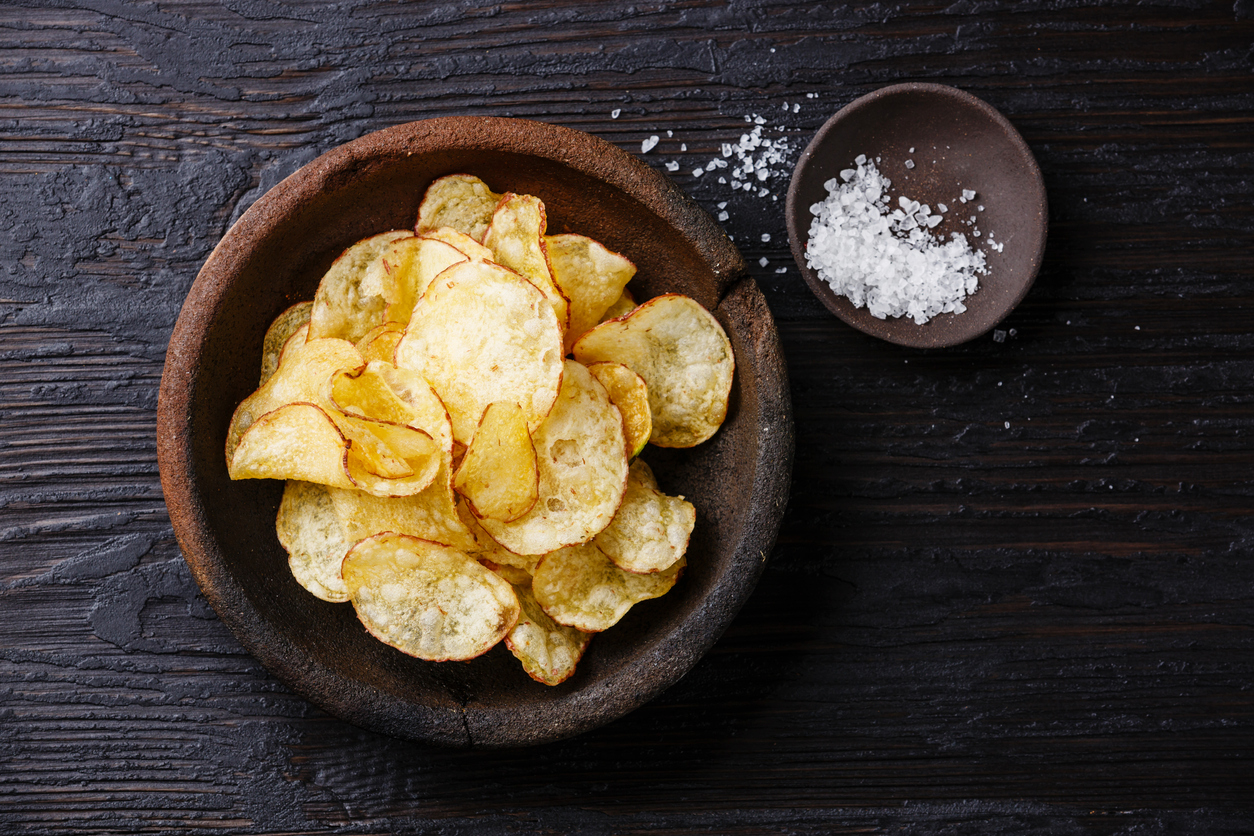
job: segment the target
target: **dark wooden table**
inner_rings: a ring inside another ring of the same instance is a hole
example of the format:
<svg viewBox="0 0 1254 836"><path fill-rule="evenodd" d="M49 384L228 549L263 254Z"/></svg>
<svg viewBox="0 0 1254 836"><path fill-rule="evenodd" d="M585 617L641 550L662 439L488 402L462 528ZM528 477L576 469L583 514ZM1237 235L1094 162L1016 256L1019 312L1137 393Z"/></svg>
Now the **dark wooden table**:
<svg viewBox="0 0 1254 836"><path fill-rule="evenodd" d="M836 8L776 2L404 4L394 2L7 0L0 13L0 832L7 833L844 833L1252 833L1254 822L1254 2L878 4ZM707 658L653 704L582 737L528 751L450 751L397 741L351 727L294 696L242 650L199 595L174 541L159 487L153 431L166 340L197 269L236 216L279 179L333 146L387 125L449 114L517 115L580 128L635 152L654 133L661 143L645 156L717 216L747 256L776 316L791 375L798 454L778 546L754 596ZM1020 129L1042 165L1051 205L1050 241L1039 282L998 333L953 349L918 352L874 341L837 322L809 295L788 255L782 208L786 174L759 197L690 173L763 114L764 135L799 150L832 111L862 94L900 80L951 83L989 101Z"/></svg>

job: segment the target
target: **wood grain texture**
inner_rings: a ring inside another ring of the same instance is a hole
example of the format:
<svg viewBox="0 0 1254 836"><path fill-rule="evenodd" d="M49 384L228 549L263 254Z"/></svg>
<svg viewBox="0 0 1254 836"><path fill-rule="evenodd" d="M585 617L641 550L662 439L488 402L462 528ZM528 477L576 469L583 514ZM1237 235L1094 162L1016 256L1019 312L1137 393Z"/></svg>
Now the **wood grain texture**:
<svg viewBox="0 0 1254 836"><path fill-rule="evenodd" d="M399 4L386 2L21 0L0 6L0 824L4 833L441 833L445 834L1240 833L1254 832L1254 327L1254 7L1247 0L1152 4L1063 2L821 5L774 2ZM290 694L241 649L198 594L170 532L155 470L155 399L167 338L195 272L231 222L265 190L318 154L373 129L453 113L522 116L585 130L634 152L653 133L662 141L646 156L717 216L747 257L778 321L792 381L799 455L779 545L754 596L713 652L659 700L601 730L536 750L487 754L419 747L352 728ZM787 256L780 175L763 198L692 173L765 116L764 134L800 148L838 106L900 80L952 83L996 105L1025 135L1044 171L1052 214L1045 270L998 340L927 353L878 343L836 322L809 294Z"/></svg>

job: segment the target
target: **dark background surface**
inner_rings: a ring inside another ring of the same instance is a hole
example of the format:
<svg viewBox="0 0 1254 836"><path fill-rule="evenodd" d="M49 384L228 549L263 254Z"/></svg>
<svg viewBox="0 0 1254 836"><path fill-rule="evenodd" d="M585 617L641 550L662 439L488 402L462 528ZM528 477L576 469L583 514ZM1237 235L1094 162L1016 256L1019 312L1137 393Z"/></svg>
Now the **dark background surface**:
<svg viewBox="0 0 1254 836"><path fill-rule="evenodd" d="M0 831L6 833L769 833L1254 833L1254 160L1254 3L1239 2L861 4L843 7L761 2L444 4L73 0L0 5ZM714 651L657 701L601 729L564 743L510 752L450 751L397 741L349 726L294 696L247 655L204 603L175 545L158 483L154 412L166 341L197 269L233 220L271 185L320 153L366 132L415 119L451 114L519 115L583 129L636 153L651 133L662 137L645 161L681 163L674 180L725 223L768 297L789 363L798 442L792 493L777 547L755 594ZM764 136L790 142L792 160L830 113L862 94L900 80L951 83L997 106L1021 131L1040 161L1051 202L1050 238L1041 278L1000 335L942 351L907 350L872 340L837 322L809 293L791 262L782 220L786 173L760 198L690 173L746 131L745 115L765 115Z"/></svg>

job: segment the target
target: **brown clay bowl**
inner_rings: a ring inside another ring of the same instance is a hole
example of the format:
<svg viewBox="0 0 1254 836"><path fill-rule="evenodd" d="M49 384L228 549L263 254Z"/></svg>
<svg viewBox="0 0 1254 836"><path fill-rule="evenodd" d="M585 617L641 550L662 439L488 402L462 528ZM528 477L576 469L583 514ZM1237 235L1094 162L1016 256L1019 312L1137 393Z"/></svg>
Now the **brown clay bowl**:
<svg viewBox="0 0 1254 836"><path fill-rule="evenodd" d="M203 267L187 298L170 341L160 392L158 430L161 482L178 542L205 597L245 647L290 688L344 720L390 735L454 746L505 746L540 743L571 736L620 717L680 679L723 632L752 590L773 547L789 485L794 437L786 373L772 316L736 249L706 213L663 177L625 152L584 133L530 121L489 118L447 118L411 123L368 135L319 157L267 193L230 229ZM631 287L638 300L671 291L690 295L714 313L731 337L738 365L727 421L713 439L691 450L645 450L664 490L685 495L699 510L686 574L668 596L636 606L615 628L596 637L572 679L555 688L532 682L503 645L468 663L428 663L407 656L367 636L348 604L325 604L294 582L273 528L283 485L276 481L230 481L222 452L230 414L257 384L263 335L270 321L291 303L312 298L320 275L345 247L372 233L412 225L423 190L434 178L454 172L475 173L497 189L537 194L546 202L550 231L582 232L629 256L639 268Z"/></svg>
<svg viewBox="0 0 1254 836"><path fill-rule="evenodd" d="M797 162L786 201L786 218L792 251L804 279L821 302L844 322L870 335L904 346L932 348L956 345L985 334L1006 317L1025 296L1036 278L1044 252L1048 213L1044 183L1033 154L1016 129L992 106L959 89L939 84L909 83L883 88L858 99L840 110L823 125ZM965 300L966 312L940 315L919 326L909 317L879 319L837 294L807 265L805 251L813 216L809 207L826 199L825 183L847 168L861 155L879 159L878 169L892 181L892 204L902 194L934 208L944 202L950 210L933 233L946 238L959 231L986 254L988 274L979 277L980 287ZM975 239L963 221L975 214L983 237ZM977 192L976 200L963 205L956 199L965 188ZM986 246L990 231L1005 247L1000 253ZM907 159L915 163L913 170L905 166Z"/></svg>

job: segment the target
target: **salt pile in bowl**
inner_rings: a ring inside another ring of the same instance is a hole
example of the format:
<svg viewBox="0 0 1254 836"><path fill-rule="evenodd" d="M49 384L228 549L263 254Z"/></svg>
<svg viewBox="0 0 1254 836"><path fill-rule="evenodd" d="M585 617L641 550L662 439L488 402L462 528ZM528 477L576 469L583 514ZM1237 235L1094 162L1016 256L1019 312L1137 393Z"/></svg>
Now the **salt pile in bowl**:
<svg viewBox="0 0 1254 836"><path fill-rule="evenodd" d="M942 221L942 214L933 214L930 207L901 196L896 209L889 210L888 189L892 184L864 154L855 158L856 169L848 169L824 184L829 197L809 208L815 216L810 228L806 254L807 265L839 295L844 296L857 308L866 307L875 318L909 316L920 326L938 314L965 312L964 299L978 288L978 275L987 274L984 252L972 249L964 235L955 231L947 241L930 232Z"/></svg>

